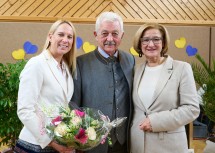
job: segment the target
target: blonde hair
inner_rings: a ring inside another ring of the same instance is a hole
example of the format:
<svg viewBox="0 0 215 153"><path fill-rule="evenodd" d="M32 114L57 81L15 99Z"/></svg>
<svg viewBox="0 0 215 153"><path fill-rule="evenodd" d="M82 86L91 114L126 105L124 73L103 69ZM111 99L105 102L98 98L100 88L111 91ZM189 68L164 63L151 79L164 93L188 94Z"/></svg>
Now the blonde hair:
<svg viewBox="0 0 215 153"><path fill-rule="evenodd" d="M49 48L51 44L49 40L49 36L50 34L54 34L57 29L60 25L65 23L72 27L73 31L73 43L71 48L69 52L63 55L63 59L68 66L72 74L74 74L76 69L76 31L73 25L70 21L62 20L58 20L54 23L53 23L48 33L45 44L43 49L45 50L49 49Z"/></svg>
<svg viewBox="0 0 215 153"><path fill-rule="evenodd" d="M169 35L167 30L163 25L155 23L148 23L143 25L137 30L137 31L134 37L133 46L133 48L140 54L138 55L142 55L143 54L141 48L141 42L140 40L143 36L146 31L151 29L155 29L159 30L162 36L162 41L163 47L161 53L161 57L166 56L165 54L167 53L170 40Z"/></svg>

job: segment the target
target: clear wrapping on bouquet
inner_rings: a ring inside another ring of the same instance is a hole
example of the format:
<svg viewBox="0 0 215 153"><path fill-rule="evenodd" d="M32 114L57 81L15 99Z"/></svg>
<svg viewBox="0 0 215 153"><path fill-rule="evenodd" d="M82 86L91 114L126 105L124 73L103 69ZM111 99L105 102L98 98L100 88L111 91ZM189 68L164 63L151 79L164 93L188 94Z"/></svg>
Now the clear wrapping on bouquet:
<svg viewBox="0 0 215 153"><path fill-rule="evenodd" d="M50 137L58 143L75 149L84 151L89 150L99 145L103 139L105 139L112 128L121 126L124 121L125 123L126 117L118 118L110 122L109 118L103 114L100 110L92 109L94 108L86 108L84 107L76 109L72 109L72 111L68 106L67 108L59 107L59 114L58 116L50 117L49 121L46 125L46 130Z"/></svg>

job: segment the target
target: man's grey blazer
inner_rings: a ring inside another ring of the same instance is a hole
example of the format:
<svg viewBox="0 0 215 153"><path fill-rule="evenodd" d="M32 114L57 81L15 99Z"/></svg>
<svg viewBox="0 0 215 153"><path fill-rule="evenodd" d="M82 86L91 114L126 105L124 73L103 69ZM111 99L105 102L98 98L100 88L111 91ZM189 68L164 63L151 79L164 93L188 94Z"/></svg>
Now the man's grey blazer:
<svg viewBox="0 0 215 153"><path fill-rule="evenodd" d="M74 81L74 93L72 99L72 101L76 103L80 106L95 108L100 110L106 115L111 116L113 107L112 108L113 96L113 91L109 89L114 83L109 81L109 77L113 77L111 73L104 72L109 70L104 67L104 63L99 58L99 53L97 49L94 51L77 57L77 76L73 77ZM131 98L133 79L133 70L135 62L134 57L130 54L123 51L119 51L119 59L120 65L127 81L129 88L129 102L130 102L129 106L128 123L131 118L132 112L133 107L132 106ZM106 153L108 146L106 142L104 145L101 145L92 151L95 153ZM127 131L128 136L129 131Z"/></svg>

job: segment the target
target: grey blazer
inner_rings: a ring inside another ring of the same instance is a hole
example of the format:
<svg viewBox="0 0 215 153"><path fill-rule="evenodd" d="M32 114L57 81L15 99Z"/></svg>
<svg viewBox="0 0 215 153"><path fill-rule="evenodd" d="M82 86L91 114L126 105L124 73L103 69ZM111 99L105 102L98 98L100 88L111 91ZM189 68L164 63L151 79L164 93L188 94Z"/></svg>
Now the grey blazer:
<svg viewBox="0 0 215 153"><path fill-rule="evenodd" d="M112 106L111 102L113 101L113 93L110 89L111 82L108 81L110 76L106 75L105 75L104 71L106 71L106 69L104 69L104 64L98 58L98 51L96 48L96 50L87 54L77 57L77 76L73 78L74 80L74 93L72 99L72 100L80 106L95 108L100 110L106 115L111 116L112 114ZM123 51L119 51L119 59L120 65L128 83L129 88L130 100L130 110L129 119L131 118L132 110L131 95L132 91L133 77L133 70L135 62L135 61L133 56ZM95 153L106 153L108 145L107 144L101 145L100 144L99 149L92 151ZM127 134L129 133L127 130Z"/></svg>
<svg viewBox="0 0 215 153"><path fill-rule="evenodd" d="M187 140L184 125L188 124L198 117L199 113L199 106L196 89L195 83L191 67L189 63L174 60L169 56L164 64L164 65L158 81L158 83L154 93L153 99L153 103L147 108L145 107L138 94L138 90L141 79L143 75L146 63L141 64L135 68L135 74L134 78L133 91L134 113L131 129L131 152L134 153L188 153ZM149 118L152 126L153 132L145 132L139 129L139 125L146 117L147 114Z"/></svg>

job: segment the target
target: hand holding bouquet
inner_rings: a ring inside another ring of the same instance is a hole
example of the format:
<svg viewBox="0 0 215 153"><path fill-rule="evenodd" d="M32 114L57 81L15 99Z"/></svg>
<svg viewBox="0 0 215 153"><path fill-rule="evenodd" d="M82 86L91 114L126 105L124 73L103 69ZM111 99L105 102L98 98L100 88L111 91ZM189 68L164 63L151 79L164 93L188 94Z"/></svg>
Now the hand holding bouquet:
<svg viewBox="0 0 215 153"><path fill-rule="evenodd" d="M75 109L71 110L68 106L67 108L60 107L59 110L59 115L55 117L52 117L50 122L47 124L46 129L47 133L55 140L60 144L65 146L84 151L91 149L99 145L102 140L110 131L113 127L120 126L120 125L126 118L117 119L111 122L110 122L109 118L102 114L101 111L91 108L87 108Z"/></svg>

